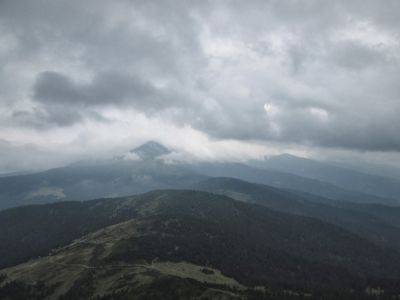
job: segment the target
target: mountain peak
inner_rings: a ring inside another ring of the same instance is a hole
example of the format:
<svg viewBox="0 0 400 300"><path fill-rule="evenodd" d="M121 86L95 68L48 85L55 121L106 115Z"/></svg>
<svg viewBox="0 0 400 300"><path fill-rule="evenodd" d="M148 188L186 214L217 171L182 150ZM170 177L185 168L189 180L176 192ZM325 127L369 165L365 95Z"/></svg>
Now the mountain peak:
<svg viewBox="0 0 400 300"><path fill-rule="evenodd" d="M165 155L171 153L171 152L168 148L161 144L155 141L149 141L136 148L131 150L130 152L135 154L139 156L140 158L145 160L154 159L160 156Z"/></svg>

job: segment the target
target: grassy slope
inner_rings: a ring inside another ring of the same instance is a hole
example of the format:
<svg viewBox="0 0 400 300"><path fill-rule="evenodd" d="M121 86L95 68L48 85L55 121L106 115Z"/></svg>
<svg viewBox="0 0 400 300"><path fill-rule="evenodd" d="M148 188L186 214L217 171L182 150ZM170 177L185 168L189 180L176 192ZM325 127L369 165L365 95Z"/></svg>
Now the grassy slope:
<svg viewBox="0 0 400 300"><path fill-rule="evenodd" d="M155 285L162 290L162 282L179 278L187 278L174 283L186 291L188 286L198 290L199 294L206 293L217 283L219 293L232 293L243 296L244 292L232 291L232 287L251 286L265 286L272 289L311 290L315 293L319 290L334 289L338 290L357 289L361 292L369 285L391 285L392 281L385 278L399 278L400 257L395 253L381 248L342 229L313 219L276 212L259 206L238 202L226 197L203 192L187 191L157 191L142 195L114 200L93 201L91 209L102 207L100 211L110 211L115 216L125 216L133 220L109 227L84 237L70 245L55 252L50 256L5 270L10 279L18 279L26 282L44 280L50 294L78 293L75 297L105 293L118 293L125 287L130 286L137 291ZM202 265L214 270L207 277L201 270ZM205 278L209 278L205 286L200 284ZM220 283L228 283L228 287L221 288Z"/></svg>

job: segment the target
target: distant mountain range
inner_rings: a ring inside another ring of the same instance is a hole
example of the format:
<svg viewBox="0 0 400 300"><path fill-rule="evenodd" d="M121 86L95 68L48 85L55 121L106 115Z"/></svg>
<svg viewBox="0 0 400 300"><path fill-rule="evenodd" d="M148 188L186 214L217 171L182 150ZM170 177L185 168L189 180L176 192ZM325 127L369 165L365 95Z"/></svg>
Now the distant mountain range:
<svg viewBox="0 0 400 300"><path fill-rule="evenodd" d="M282 189L285 189L308 193L317 196L332 200L349 202L370 203L378 203L390 205L399 205L399 200L390 198L386 198L351 190L347 190L330 183L315 179L300 176L289 173L264 168L254 167L241 163L201 163L188 165L187 168L199 174L203 174L212 177L230 177L240 179L251 182L263 184Z"/></svg>
<svg viewBox="0 0 400 300"><path fill-rule="evenodd" d="M113 159L97 161L84 161L75 163L68 166L32 174L17 176L11 176L0 178L0 209L23 205L72 200L86 200L104 197L114 197L131 195L157 189L182 188L207 177L188 170L176 164L166 164L158 157L168 152L166 148L154 142L150 142L131 151L136 155L135 159L123 157Z"/></svg>
<svg viewBox="0 0 400 300"><path fill-rule="evenodd" d="M206 162L198 163L166 162L162 159L172 151L155 141L151 141L130 151L129 155L122 156L115 159L96 161L80 162L71 165L42 172L0 178L0 209L8 208L22 205L72 200L86 200L104 197L114 197L125 196L150 191L156 189L179 189L188 187L208 177L230 177L268 185L279 188L308 193L329 200L364 203L375 203L393 205L399 205L400 186L395 179L369 175L309 160L286 156L245 164L241 163L230 163Z"/></svg>
<svg viewBox="0 0 400 300"><path fill-rule="evenodd" d="M400 191L400 180L396 178L392 178L368 174L361 172L327 163L317 161L309 159L297 157L289 154L274 156L261 161L252 161L251 164L257 167L289 173L304 177L318 180L330 183L347 190L355 191L360 193L373 195L384 198L399 199Z"/></svg>

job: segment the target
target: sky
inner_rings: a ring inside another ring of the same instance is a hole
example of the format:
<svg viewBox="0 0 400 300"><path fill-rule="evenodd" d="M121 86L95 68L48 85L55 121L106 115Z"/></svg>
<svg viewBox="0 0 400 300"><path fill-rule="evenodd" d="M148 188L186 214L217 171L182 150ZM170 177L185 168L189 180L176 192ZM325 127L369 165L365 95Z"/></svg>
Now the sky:
<svg viewBox="0 0 400 300"><path fill-rule="evenodd" d="M297 155L324 159L361 160L390 164L400 164L400 0L299 1L295 0L204 1L48 0L0 0L0 173L53 167L84 158L96 158L119 154L148 140L155 140L180 150L183 157L211 160L242 160L287 152Z"/></svg>

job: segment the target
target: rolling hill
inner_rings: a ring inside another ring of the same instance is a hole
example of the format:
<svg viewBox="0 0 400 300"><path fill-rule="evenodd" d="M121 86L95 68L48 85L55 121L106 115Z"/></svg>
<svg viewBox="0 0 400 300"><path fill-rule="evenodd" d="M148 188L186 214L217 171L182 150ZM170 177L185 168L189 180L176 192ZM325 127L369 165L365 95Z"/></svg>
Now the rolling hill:
<svg viewBox="0 0 400 300"><path fill-rule="evenodd" d="M336 202L309 194L279 189L265 185L251 183L233 178L229 178L213 177L195 184L193 188L199 190L210 192L227 196L240 201L262 205L271 209L287 213L312 217L336 225L368 239L380 245L400 249L400 210L396 207L373 204L365 204L345 202Z"/></svg>
<svg viewBox="0 0 400 300"><path fill-rule="evenodd" d="M203 192L178 190L152 192L141 195L116 199L89 201L78 204L73 215L79 215L83 205L89 205L88 211L97 211L102 218L97 218L94 222L111 219L114 225L101 224L98 229L77 226L76 232L82 236L70 244L51 251L49 256L38 258L19 265L2 270L1 295L9 297L21 294L26 298L38 295L44 299L87 299L91 297L98 299L148 299L149 295L154 299L186 299L190 296L199 299L212 295L221 299L263 299L281 299L284 295L294 299L306 294L317 299L321 293L328 296L332 293L353 299L357 297L367 297L373 290L392 295L398 293L400 253L376 245L363 238L335 226L311 218L278 212L258 205L245 203L220 195ZM43 219L57 220L53 213L58 204L34 206L45 211ZM60 230L72 226L66 221L53 223ZM88 217L74 218L73 223L80 223ZM167 289L170 285L176 288ZM43 234L47 233L43 226Z"/></svg>

